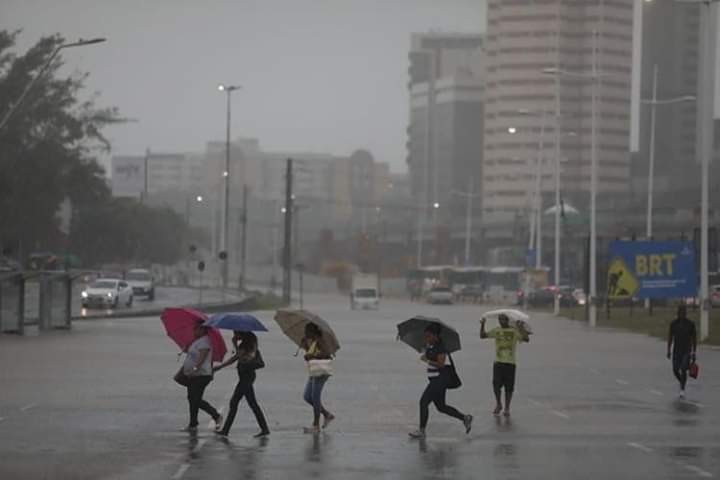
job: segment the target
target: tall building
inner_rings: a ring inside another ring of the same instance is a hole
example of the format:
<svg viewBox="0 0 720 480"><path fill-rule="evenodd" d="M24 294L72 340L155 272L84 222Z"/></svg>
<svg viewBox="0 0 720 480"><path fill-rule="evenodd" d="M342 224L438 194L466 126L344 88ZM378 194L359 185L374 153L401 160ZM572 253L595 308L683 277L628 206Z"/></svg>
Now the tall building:
<svg viewBox="0 0 720 480"><path fill-rule="evenodd" d="M465 201L458 193L481 192L483 137L484 40L481 35L463 34L425 33L412 35L411 42L409 80L410 108L407 147L412 196L419 214L427 217L422 233L423 237L434 238L439 227L463 236L466 212ZM447 261L436 253L429 254L426 263Z"/></svg>
<svg viewBox="0 0 720 480"><path fill-rule="evenodd" d="M120 197L133 197L140 198L144 195L154 195L182 191L202 193L206 180L205 158L202 154L184 153L159 153L148 150L144 156L113 156L111 160L112 175L111 180L113 195Z"/></svg>
<svg viewBox="0 0 720 480"><path fill-rule="evenodd" d="M592 100L593 84L592 79L550 74L545 69L558 69L587 75L592 73L594 62L600 74L596 90L597 108L598 202L607 209L612 209L612 202L626 197L629 191L630 165L629 143L633 32L633 0L511 2L500 0L488 0L487 63L485 102L485 151L483 161L483 208L486 239L491 245L502 246L515 239L519 261L524 258L523 242L527 246L527 233L535 186L537 158L540 158L541 186L544 210L554 204L555 139L559 134L561 187L563 201L572 204L587 216L590 197ZM560 119L555 121L556 93L559 89Z"/></svg>

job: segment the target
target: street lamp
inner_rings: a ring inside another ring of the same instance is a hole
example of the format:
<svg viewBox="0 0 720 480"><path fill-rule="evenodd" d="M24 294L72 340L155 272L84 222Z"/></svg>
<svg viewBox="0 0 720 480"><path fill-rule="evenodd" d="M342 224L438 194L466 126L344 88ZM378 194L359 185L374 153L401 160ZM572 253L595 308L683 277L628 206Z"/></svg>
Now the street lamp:
<svg viewBox="0 0 720 480"><path fill-rule="evenodd" d="M227 100L226 115L226 147L225 170L223 171L224 185L224 200L222 242L221 251L226 253L222 266L222 275L223 289L226 289L228 284L228 259L227 255L229 231L229 209L230 187L230 146L231 124L231 93L241 88L240 86L220 84L217 88L221 92L225 92Z"/></svg>
<svg viewBox="0 0 720 480"><path fill-rule="evenodd" d="M189 228L190 224L191 210L191 196L187 196L189 197L186 197L186 206L185 204L186 209L185 213L186 219L186 224ZM196 203L202 203L204 199L202 195L197 195L194 199Z"/></svg>
<svg viewBox="0 0 720 480"><path fill-rule="evenodd" d="M78 47L96 44L105 42L106 38L95 38L86 40L81 39L75 42L63 44L57 47L40 70L25 88L16 102L12 104L7 112L0 122L0 131L7 124L15 112L23 102L31 89L44 74L52 62L62 49Z"/></svg>

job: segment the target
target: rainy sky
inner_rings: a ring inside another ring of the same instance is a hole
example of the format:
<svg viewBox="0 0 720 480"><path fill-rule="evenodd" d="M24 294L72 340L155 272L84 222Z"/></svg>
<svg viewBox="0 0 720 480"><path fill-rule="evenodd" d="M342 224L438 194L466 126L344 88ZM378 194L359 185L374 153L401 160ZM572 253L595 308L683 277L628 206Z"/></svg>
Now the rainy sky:
<svg viewBox="0 0 720 480"><path fill-rule="evenodd" d="M101 92L100 103L119 106L122 114L139 121L107 130L117 154L142 154L147 146L157 151L202 151L207 140L225 138L225 98L215 87L221 82L240 84L244 89L233 96L233 136L257 137L267 150L318 151L342 154L361 147L369 148L379 161L389 161L394 171L404 170L408 104L407 79L409 33L427 30L477 32L484 30L484 0L4 0L0 0L0 29L23 29L19 45L26 48L42 35L59 32L69 39L105 36L109 43L65 51L68 68L91 72L88 90Z"/></svg>

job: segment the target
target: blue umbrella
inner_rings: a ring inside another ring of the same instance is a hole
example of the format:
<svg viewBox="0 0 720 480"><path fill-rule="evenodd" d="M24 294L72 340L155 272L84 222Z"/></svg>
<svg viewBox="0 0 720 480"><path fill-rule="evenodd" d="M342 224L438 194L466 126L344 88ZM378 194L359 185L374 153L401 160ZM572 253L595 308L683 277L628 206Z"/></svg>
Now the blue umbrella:
<svg viewBox="0 0 720 480"><path fill-rule="evenodd" d="M205 325L217 328L238 331L253 331L266 332L267 328L254 316L246 313L219 313L211 316Z"/></svg>

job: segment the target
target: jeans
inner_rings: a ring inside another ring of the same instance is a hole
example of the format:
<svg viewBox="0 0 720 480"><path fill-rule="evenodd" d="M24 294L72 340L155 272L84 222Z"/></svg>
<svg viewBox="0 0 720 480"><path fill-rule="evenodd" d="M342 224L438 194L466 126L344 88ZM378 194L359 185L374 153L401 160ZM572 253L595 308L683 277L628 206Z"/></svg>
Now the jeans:
<svg viewBox="0 0 720 480"><path fill-rule="evenodd" d="M190 418L189 427L198 427L198 412L201 409L210 415L214 420L218 419L220 415L215 408L202 398L206 388L212 380L212 376L199 376L195 377L191 377L190 382L187 388L187 396L189 404Z"/></svg>
<svg viewBox="0 0 720 480"><path fill-rule="evenodd" d="M421 397L420 402L420 429L425 430L429 416L429 404L433 403L439 412L440 412L463 421L465 420L465 415L460 412L455 408L446 404L446 396L447 388L444 380L439 377L432 377Z"/></svg>
<svg viewBox="0 0 720 480"><path fill-rule="evenodd" d="M264 414L257 401L254 390L254 383L256 375L253 371L251 374L241 375L237 384L230 402L229 410L222 430L223 433L228 434L237 413L239 403L243 397L246 398L247 402L251 409L262 432L268 432L269 430Z"/></svg>
<svg viewBox="0 0 720 480"><path fill-rule="evenodd" d="M313 407L314 418L313 425L319 425L320 414L328 416L329 412L323 407L321 397L323 388L329 378L328 374L323 376L315 377L309 377L304 392L304 400Z"/></svg>

